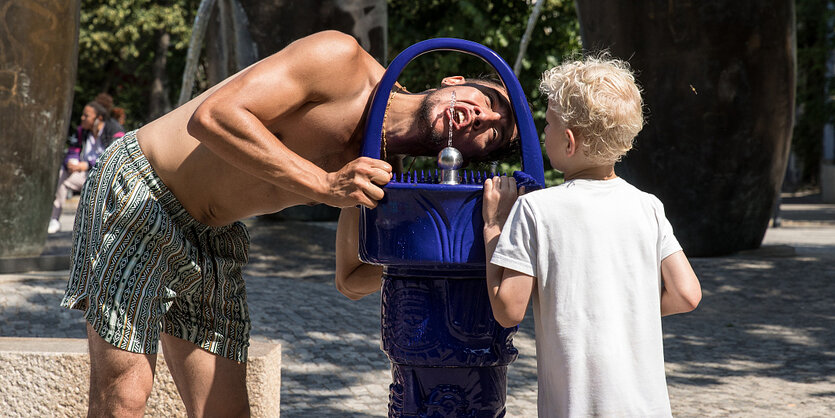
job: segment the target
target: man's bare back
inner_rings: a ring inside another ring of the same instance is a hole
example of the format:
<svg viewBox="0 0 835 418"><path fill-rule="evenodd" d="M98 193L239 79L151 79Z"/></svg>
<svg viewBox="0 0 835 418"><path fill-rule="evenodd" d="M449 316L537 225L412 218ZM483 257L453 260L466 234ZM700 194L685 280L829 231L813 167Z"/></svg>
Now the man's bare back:
<svg viewBox="0 0 835 418"><path fill-rule="evenodd" d="M140 147L159 177L197 221L212 226L222 226L253 215L273 212L298 204L324 203L336 207L375 206L384 194L382 188L391 178L392 167L385 161L358 157L370 98L385 70L348 35L327 30L298 40L279 52L238 73L172 112L140 129L137 134ZM442 88L417 94L403 94L389 102L387 154L434 155L443 147L443 143L430 139L453 129L455 146L470 158L478 158L505 146L514 135L515 130L506 93L481 82L468 82L462 77L447 77L442 82ZM455 109L449 106L452 91L458 92Z"/></svg>
<svg viewBox="0 0 835 418"><path fill-rule="evenodd" d="M137 136L141 148L159 176L192 216L200 222L212 226L220 226L254 215L274 212L290 206L323 201L317 193L326 193L320 180L324 174L338 171L358 156L361 145L365 111L372 93L384 71L383 67L363 51L350 36L334 32L324 32L298 41L276 54L248 68L138 131ZM278 182L294 176L298 184Z"/></svg>

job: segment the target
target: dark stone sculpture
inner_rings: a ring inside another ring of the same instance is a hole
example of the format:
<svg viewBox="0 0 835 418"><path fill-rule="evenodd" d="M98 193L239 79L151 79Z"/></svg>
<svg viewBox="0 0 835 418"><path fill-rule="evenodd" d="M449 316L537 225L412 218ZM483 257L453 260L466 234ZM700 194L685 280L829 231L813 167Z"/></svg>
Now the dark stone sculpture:
<svg viewBox="0 0 835 418"><path fill-rule="evenodd" d="M583 43L587 50L609 49L613 56L628 60L636 71L644 92L648 123L637 139L635 147L616 168L617 173L641 189L655 194L664 202L668 216L685 251L692 256L714 256L760 247L785 173L793 125L795 82L794 1L788 0L767 2L673 1L652 0L637 2L613 0L576 0Z"/></svg>
<svg viewBox="0 0 835 418"><path fill-rule="evenodd" d="M250 33L257 46L258 56L262 58L280 50L291 42L318 31L330 29L352 34L367 51L385 66L387 20L386 0L240 0L250 23Z"/></svg>
<svg viewBox="0 0 835 418"><path fill-rule="evenodd" d="M73 91L76 76L79 15L80 0L4 0L0 5L0 162L0 257L37 256L43 249L65 140L67 136Z"/></svg>

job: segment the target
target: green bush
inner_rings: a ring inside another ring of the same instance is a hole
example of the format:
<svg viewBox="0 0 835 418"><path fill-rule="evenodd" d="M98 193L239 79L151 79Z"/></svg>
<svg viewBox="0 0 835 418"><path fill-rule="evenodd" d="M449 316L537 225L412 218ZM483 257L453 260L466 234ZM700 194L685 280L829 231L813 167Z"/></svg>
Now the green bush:
<svg viewBox="0 0 835 418"><path fill-rule="evenodd" d="M792 141L792 150L799 160L801 167L800 184L818 184L820 164L822 157L822 142L824 125L835 122L835 87L832 83L832 75L827 73L827 60L831 58L835 45L835 34L831 25L835 17L835 0L806 0L796 2L797 34L797 64L796 117Z"/></svg>
<svg viewBox="0 0 835 418"><path fill-rule="evenodd" d="M389 59L416 42L435 37L456 37L480 43L497 52L510 66L514 65L533 5L526 1L513 0L495 1L477 1L434 0L418 2L407 0L388 0L388 19ZM547 102L540 97L538 86L542 72L558 64L562 58L580 50L579 25L572 0L539 0L545 1L530 40L518 78L530 104L537 131L541 133L545 125L544 119ZM451 52L436 52L419 56L407 66L399 78L400 83L413 92L437 87L444 76L453 75L476 77L492 73L492 68L482 60L467 54ZM559 184L562 175L550 169L548 161L544 158L547 185ZM508 173L519 169L519 161L501 162L499 172ZM434 168L434 159L418 160L415 166L419 168ZM489 170L491 167L474 167Z"/></svg>
<svg viewBox="0 0 835 418"><path fill-rule="evenodd" d="M190 35L199 0L82 0L79 45L79 61L73 113L75 119L85 104L103 90L115 97L116 105L127 109L128 121L126 128L137 128L148 121L150 88L154 80L152 69L160 36L167 33L171 41L166 53L165 75L168 81L168 98L176 104ZM480 43L494 50L512 66L515 62L533 5L529 1L511 0L458 1L454 0L388 0L388 34L390 59L412 44L432 37L456 37ZM546 104L538 92L539 77L543 71L557 64L561 58L580 49L579 26L572 0L539 0L546 1L535 27L518 78L527 96L538 132L543 130ZM437 87L444 75L480 76L492 72L492 68L480 59L467 54L447 52L439 52L422 55L407 66L399 80L413 92ZM511 172L520 166L518 161L501 165L503 172ZM549 169L546 175L552 185L561 177ZM434 168L434 161L418 161L417 167Z"/></svg>
<svg viewBox="0 0 835 418"><path fill-rule="evenodd" d="M156 57L158 41L163 34L169 34L169 46L166 52L165 74L171 82L169 97L175 104L178 93L195 14L201 0L82 0L81 5L78 63L78 74L75 88L72 125L75 125L85 103L92 101L99 92L108 92L115 98L115 105L127 109L127 128L135 128L147 122L150 92L153 81L153 64Z"/></svg>

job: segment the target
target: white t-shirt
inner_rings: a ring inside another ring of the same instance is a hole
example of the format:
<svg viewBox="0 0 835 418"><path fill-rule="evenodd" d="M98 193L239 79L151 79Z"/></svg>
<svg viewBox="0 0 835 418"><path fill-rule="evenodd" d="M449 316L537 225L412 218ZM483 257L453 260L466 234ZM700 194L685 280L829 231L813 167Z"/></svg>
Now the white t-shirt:
<svg viewBox="0 0 835 418"><path fill-rule="evenodd" d="M681 249L665 216L662 204L654 195L642 192L621 178L606 181L576 180L521 196L514 206L504 227L491 262L537 278L532 297L535 320L539 393L538 406L539 417L564 417L607 416L630 417L671 416L664 367L660 306L661 282L660 264L663 259Z"/></svg>

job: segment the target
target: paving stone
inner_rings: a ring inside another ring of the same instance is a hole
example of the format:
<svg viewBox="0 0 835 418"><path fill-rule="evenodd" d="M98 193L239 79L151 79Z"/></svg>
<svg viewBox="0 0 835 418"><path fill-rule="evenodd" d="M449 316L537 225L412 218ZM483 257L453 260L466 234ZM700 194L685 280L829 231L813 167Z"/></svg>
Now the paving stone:
<svg viewBox="0 0 835 418"><path fill-rule="evenodd" d="M789 205L781 227L767 230L763 248L724 257L691 259L705 292L703 300L696 312L663 318L666 368L673 414L678 417L835 417L835 312L832 301L835 294L835 220L832 216L835 205ZM245 270L253 338L275 340L283 345L281 407L282 417L385 417L387 412L390 365L380 346L380 293L353 302L336 292L333 282L334 223L278 222L257 218L248 220L253 238L250 264ZM85 325L80 313L57 307L66 286L67 271L0 275L0 336L85 338ZM533 319L529 311L514 340L520 354L508 371L507 417L535 417L537 384ZM54 254L61 253L54 244L49 250Z"/></svg>

